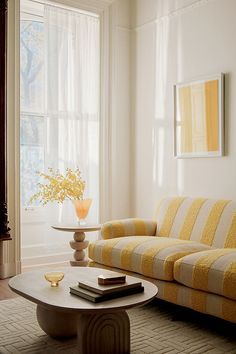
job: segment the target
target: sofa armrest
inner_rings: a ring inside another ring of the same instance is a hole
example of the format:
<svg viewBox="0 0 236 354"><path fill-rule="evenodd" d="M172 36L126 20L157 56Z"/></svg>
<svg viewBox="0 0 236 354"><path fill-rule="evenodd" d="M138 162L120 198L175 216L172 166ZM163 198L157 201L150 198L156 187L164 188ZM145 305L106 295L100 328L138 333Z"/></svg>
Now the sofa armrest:
<svg viewBox="0 0 236 354"><path fill-rule="evenodd" d="M109 239L118 237L129 236L155 236L157 223L155 221L143 219L133 218L128 218L130 219L114 220L110 221L103 224L101 230L101 235L103 239Z"/></svg>

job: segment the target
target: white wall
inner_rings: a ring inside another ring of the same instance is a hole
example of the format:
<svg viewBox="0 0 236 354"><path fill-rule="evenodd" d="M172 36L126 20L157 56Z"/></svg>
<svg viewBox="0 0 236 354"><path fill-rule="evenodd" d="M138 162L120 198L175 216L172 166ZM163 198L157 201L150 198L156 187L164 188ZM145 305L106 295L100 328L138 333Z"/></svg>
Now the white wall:
<svg viewBox="0 0 236 354"><path fill-rule="evenodd" d="M234 98L236 91L236 43L235 39L236 29L236 0L131 0L132 24L133 28L132 37L132 56L131 60L132 74L132 129L134 133L132 176L133 183L132 196L133 215L147 217L153 216L157 203L162 197L174 195L200 196L236 199L236 139L234 138L236 129L236 102ZM173 140L174 118L173 85L178 82L213 74L221 72L226 73L225 94L226 156L218 158L207 158L175 159Z"/></svg>

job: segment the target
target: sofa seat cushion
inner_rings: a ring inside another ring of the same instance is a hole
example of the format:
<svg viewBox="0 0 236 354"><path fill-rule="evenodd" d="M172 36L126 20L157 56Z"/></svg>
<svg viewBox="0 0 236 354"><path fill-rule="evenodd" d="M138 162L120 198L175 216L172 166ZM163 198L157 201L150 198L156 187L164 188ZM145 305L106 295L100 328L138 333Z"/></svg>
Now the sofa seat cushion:
<svg viewBox="0 0 236 354"><path fill-rule="evenodd" d="M89 244L89 258L98 263L107 266L119 268L125 270L134 272L157 279L173 281L173 272L174 262L185 255L204 250L209 249L209 246L192 241L187 241L176 239L172 239L164 237L140 236L129 236L106 240L100 240Z"/></svg>
<svg viewBox="0 0 236 354"><path fill-rule="evenodd" d="M185 256L177 261L174 266L174 277L177 282L192 288L209 292L224 296L230 299L236 300L236 248L227 248L223 249L217 249L200 252Z"/></svg>

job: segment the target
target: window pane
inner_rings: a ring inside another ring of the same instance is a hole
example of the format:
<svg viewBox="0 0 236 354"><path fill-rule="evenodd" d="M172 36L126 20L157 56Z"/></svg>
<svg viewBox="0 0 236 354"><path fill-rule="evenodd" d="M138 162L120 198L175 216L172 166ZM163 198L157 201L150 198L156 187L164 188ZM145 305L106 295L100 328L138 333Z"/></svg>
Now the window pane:
<svg viewBox="0 0 236 354"><path fill-rule="evenodd" d="M44 25L42 22L34 21L21 21L21 38L20 42L21 60L21 111L44 112L44 72L43 68L44 56Z"/></svg>
<svg viewBox="0 0 236 354"><path fill-rule="evenodd" d="M37 182L38 184L40 177L34 172L38 171L42 171L44 168L44 148L39 146L28 146L22 145L21 148L21 205L25 207L29 205L29 201L33 194L38 191ZM37 201L34 205L40 205Z"/></svg>
<svg viewBox="0 0 236 354"><path fill-rule="evenodd" d="M36 171L44 171L44 117L22 115L21 118L21 204L25 207L29 205L29 201L32 195L38 191L37 184L40 178L36 173ZM40 205L37 201L34 205Z"/></svg>
<svg viewBox="0 0 236 354"><path fill-rule="evenodd" d="M44 145L44 117L41 117L29 115L21 115L21 120L20 135L21 145L40 145L40 146Z"/></svg>

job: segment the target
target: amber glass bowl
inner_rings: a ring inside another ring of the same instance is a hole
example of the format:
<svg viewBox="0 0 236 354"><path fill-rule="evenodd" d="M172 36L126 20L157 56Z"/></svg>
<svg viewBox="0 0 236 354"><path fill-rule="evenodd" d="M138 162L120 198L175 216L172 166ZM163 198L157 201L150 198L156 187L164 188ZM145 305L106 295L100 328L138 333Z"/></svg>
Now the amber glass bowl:
<svg viewBox="0 0 236 354"><path fill-rule="evenodd" d="M45 273L44 275L45 279L51 283L51 287L58 287L59 283L64 277L64 273L60 272L48 272L50 273Z"/></svg>

